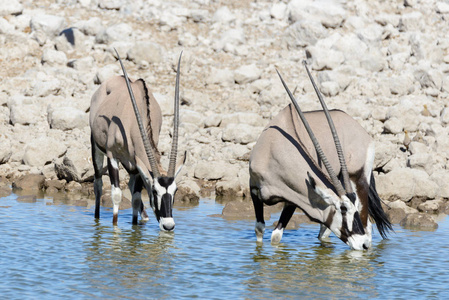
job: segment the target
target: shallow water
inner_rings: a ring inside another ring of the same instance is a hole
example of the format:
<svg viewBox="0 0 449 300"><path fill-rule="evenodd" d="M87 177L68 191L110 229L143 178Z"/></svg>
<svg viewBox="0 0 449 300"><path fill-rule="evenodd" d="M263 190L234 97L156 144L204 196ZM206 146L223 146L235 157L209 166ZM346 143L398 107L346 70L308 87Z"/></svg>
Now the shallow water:
<svg viewBox="0 0 449 300"><path fill-rule="evenodd" d="M238 299L377 298L388 299L447 298L449 279L449 218L444 218L435 232L414 232L397 227L389 240L381 240L378 233L374 233L372 250L354 252L332 235L330 243L322 245L316 238L319 229L318 225L301 225L300 230L286 230L280 246L272 246L269 241L272 228L268 227L262 244L255 243L254 221L242 220L229 221L212 215L221 213L223 205L207 199L201 200L198 206L176 208L173 213L177 226L174 234L161 233L153 216L146 224L132 226L131 222L131 209L120 211L118 227L112 226L112 211L102 207L101 221L94 220L93 209L66 205L54 205L50 199L39 199L34 203L18 202L15 194L0 199L0 294L3 299L49 299L53 298L98 299L108 297L116 299L137 299L148 298L169 299L186 298L219 299ZM279 216L273 215L269 225Z"/></svg>

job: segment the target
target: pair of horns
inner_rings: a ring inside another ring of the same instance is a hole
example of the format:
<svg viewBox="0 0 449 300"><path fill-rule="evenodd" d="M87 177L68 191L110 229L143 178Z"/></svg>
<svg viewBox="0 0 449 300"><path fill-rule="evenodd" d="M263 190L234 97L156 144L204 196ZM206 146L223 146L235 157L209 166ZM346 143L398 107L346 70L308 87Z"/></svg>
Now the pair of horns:
<svg viewBox="0 0 449 300"><path fill-rule="evenodd" d="M151 146L138 109L137 105L130 83L127 73L116 49L114 49L116 53L122 69L130 96L138 124L141 135L143 140L145 151L147 155L153 174L153 178L157 178L160 177L159 168L155 158L154 150ZM179 89L180 67L182 52L181 53L178 61L177 70L175 87L174 110L174 125L172 145L169 161L169 165L167 173L167 177L174 177L176 164L178 143L179 111Z"/></svg>
<svg viewBox="0 0 449 300"><path fill-rule="evenodd" d="M339 196L348 195L353 195L353 190L349 179L349 175L342 148L336 129L328 109L320 92L313 79L305 61L303 61L305 68L315 90L320 102L327 119L334 141L338 156L343 177L344 188L330 164L322 149L309 124L292 93L291 92L277 69L276 70L280 78L283 85L296 109L309 135L321 161L322 161L330 177L331 182L335 188Z"/></svg>

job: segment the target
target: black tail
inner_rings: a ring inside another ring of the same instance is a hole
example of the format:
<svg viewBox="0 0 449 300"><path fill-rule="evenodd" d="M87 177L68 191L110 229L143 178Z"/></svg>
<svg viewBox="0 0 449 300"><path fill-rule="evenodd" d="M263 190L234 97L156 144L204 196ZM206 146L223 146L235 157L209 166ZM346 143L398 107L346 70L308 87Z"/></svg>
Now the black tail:
<svg viewBox="0 0 449 300"><path fill-rule="evenodd" d="M381 200L377 192L375 184L374 174L372 172L369 190L369 206L368 204L369 215L373 218L379 232L382 238L386 239L389 231L394 231L390 222L381 205Z"/></svg>

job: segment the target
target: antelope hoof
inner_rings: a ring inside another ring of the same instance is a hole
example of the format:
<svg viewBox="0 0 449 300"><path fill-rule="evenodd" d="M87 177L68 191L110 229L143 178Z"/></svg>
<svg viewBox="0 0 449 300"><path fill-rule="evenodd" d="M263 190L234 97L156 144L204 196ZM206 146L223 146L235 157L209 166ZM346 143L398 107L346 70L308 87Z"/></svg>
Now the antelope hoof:
<svg viewBox="0 0 449 300"><path fill-rule="evenodd" d="M255 230L256 236L257 243L258 242L262 242L263 238L263 236L265 229L265 224L261 222L256 222Z"/></svg>
<svg viewBox="0 0 449 300"><path fill-rule="evenodd" d="M274 244L279 244L282 238L283 234L283 229L277 229L277 228L273 230L271 237L271 243Z"/></svg>
<svg viewBox="0 0 449 300"><path fill-rule="evenodd" d="M148 215L144 209L141 213L141 221L147 222L149 219Z"/></svg>

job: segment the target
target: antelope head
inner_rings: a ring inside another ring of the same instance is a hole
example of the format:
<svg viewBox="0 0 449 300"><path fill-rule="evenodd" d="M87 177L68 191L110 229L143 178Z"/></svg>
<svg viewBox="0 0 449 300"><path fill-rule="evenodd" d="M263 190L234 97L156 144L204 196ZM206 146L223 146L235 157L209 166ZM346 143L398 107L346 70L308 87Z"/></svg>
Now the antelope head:
<svg viewBox="0 0 449 300"><path fill-rule="evenodd" d="M320 181L315 180L313 174L307 173L308 178L306 182L308 189L308 196L312 206L324 211L328 210L329 213L323 223L328 228L339 238L353 249L359 250L368 249L371 245L371 230L368 219L364 227L360 215L362 208L360 200L357 195L353 190L349 177L349 174L340 142L333 122L328 109L308 69L305 60L304 63L306 70L319 99L331 130L339 160L344 186L340 181L324 153L305 116L301 110L296 100L278 71L276 70L292 102L310 137L319 158L326 168L327 174L315 163L322 177L326 178L329 184L327 185Z"/></svg>
<svg viewBox="0 0 449 300"><path fill-rule="evenodd" d="M181 169L185 162L186 156L185 152L178 165L176 162L177 158L178 138L179 116L179 89L180 67L182 52L179 57L177 68L176 82L175 87L174 110L174 127L173 132L171 154L170 152L168 171L165 172L155 158L155 151L149 142L148 135L143 124L130 83L126 71L117 51L116 52L117 56L123 71L123 72L134 110L147 157L150 164L151 170L147 170L151 177L142 176L145 185L150 199L150 204L155 214L161 230L166 231L170 231L174 230L175 224L172 214L174 199L177 188L175 178ZM139 170L140 175L148 173Z"/></svg>

